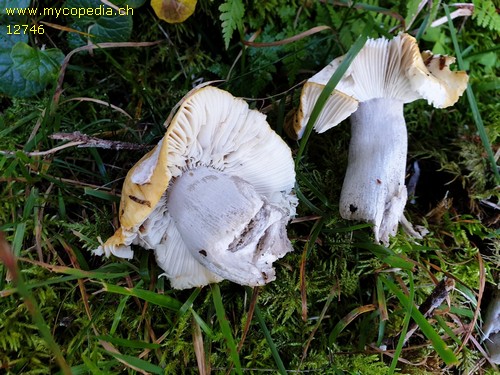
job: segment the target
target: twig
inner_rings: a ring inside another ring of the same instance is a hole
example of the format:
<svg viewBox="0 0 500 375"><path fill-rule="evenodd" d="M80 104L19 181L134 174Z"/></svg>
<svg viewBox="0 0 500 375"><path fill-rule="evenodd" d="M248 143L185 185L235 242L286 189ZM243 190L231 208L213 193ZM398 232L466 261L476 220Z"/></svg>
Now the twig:
<svg viewBox="0 0 500 375"><path fill-rule="evenodd" d="M453 290L455 286L455 281L450 278L444 277L436 286L433 291L421 305L420 304L419 310L425 318L432 316L435 309L441 305L443 301L447 298L449 292ZM409 327L406 335L404 341L403 345L405 344L418 327L417 323L413 320Z"/></svg>
<svg viewBox="0 0 500 375"><path fill-rule="evenodd" d="M72 144L76 144L78 148L94 147L106 149L119 150L142 150L151 146L126 142L106 140L84 134L77 131L72 133L54 133L48 137L55 140L62 140L71 141Z"/></svg>
<svg viewBox="0 0 500 375"><path fill-rule="evenodd" d="M30 157L47 156L67 148L73 147L84 148L92 147L116 150L141 150L151 147L147 145L142 145L126 142L105 140L83 134L77 131L72 133L55 133L49 136L49 138L59 140L66 140L70 142L45 151L35 151L31 152L17 151L6 151L0 150L0 155L5 155L14 156L17 152L21 152Z"/></svg>

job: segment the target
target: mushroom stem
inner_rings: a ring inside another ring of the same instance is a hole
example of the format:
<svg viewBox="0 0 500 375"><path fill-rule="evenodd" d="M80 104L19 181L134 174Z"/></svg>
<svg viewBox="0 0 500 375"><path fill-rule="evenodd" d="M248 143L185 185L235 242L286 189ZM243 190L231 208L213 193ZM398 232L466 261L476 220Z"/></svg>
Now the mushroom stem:
<svg viewBox="0 0 500 375"><path fill-rule="evenodd" d="M398 224L402 217L407 198L407 192L404 183L407 148L407 136L406 125L403 114L403 101L390 98L378 98L359 103L359 109L351 116L352 133L349 149L349 159L340 199L340 214L344 219L366 221L374 224L375 241L387 244L389 239L389 235L394 236L397 230Z"/></svg>
<svg viewBox="0 0 500 375"><path fill-rule="evenodd" d="M168 202L169 211L182 238L192 256L210 271L226 279L245 285L253 286L262 285L275 279L275 272L271 263L293 250L286 234L286 226L290 213L270 203L265 197L258 194L253 186L239 177L229 175L211 168L201 166L187 171L175 180L171 187Z"/></svg>

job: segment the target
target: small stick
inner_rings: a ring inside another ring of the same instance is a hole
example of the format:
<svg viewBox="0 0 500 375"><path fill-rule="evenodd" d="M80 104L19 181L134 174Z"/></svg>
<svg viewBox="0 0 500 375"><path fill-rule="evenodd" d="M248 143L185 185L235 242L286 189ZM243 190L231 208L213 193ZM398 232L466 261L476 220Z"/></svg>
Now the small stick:
<svg viewBox="0 0 500 375"><path fill-rule="evenodd" d="M106 140L84 134L77 131L72 133L55 133L49 136L51 139L60 140L64 140L69 141L76 144L77 148L93 147L116 150L120 150L124 149L129 150L140 150L148 147L147 145L143 145L126 142Z"/></svg>
<svg viewBox="0 0 500 375"><path fill-rule="evenodd" d="M420 304L419 310L425 318L432 316L435 309L441 305L443 301L447 298L449 292L453 290L455 286L455 281L451 278L444 277L436 286L433 291L421 305ZM415 321L412 321L409 327L406 335L404 341L404 345L415 331L419 327Z"/></svg>

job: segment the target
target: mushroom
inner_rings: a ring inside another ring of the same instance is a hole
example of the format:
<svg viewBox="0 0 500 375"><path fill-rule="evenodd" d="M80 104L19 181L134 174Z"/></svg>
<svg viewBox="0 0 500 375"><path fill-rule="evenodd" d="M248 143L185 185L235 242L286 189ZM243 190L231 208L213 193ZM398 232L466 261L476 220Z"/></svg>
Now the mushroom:
<svg viewBox="0 0 500 375"><path fill-rule="evenodd" d="M500 288L500 284L498 284L496 289L493 290L492 294L485 313L483 315L484 318L482 328L483 335L482 338L489 353L491 361L496 364L500 364Z"/></svg>
<svg viewBox="0 0 500 375"><path fill-rule="evenodd" d="M248 107L247 103L222 90L209 86L197 90L183 101L171 122L163 139L128 172L123 186L120 207L120 229L93 253L99 255L112 255L125 258L134 257L131 245L135 244L154 251L158 265L163 269L173 288L182 289L201 286L227 279L242 285L255 286L267 283L275 279L274 261L293 250L286 232L286 225L293 215L298 201L292 191L295 181L294 165L289 147L269 126L263 114Z"/></svg>
<svg viewBox="0 0 500 375"><path fill-rule="evenodd" d="M326 102L315 123L314 129L319 133L323 132L338 124L350 116L358 107L358 101L350 96L343 93L337 90L333 90ZM296 112L290 113L287 117L287 121L285 129L290 137L299 139L302 137L315 105L325 85L311 81L307 81L303 87L300 98L300 106Z"/></svg>
<svg viewBox="0 0 500 375"><path fill-rule="evenodd" d="M464 71L451 71L448 66L455 61L454 57L435 55L428 51L420 53L415 38L403 33L390 40L383 38L369 40L354 59L327 102L319 118L314 127L317 132L321 133L338 124L350 114L352 134L349 149L349 159L340 199L340 214L345 219L366 221L372 223L376 241L387 244L390 236L394 236L400 221L407 226L407 230L415 236L419 235L404 218L403 212L407 199L407 192L404 184L407 152L407 133L403 110L403 104L422 98L437 108L443 108L453 105L462 94L467 85L468 77ZM308 80L303 90L314 91L315 95L325 86L344 58L344 55L334 60L326 67ZM298 134L305 128L313 106L303 93L297 118L298 125L293 126ZM340 111L329 109L340 99L344 110ZM346 96L356 103L349 103Z"/></svg>

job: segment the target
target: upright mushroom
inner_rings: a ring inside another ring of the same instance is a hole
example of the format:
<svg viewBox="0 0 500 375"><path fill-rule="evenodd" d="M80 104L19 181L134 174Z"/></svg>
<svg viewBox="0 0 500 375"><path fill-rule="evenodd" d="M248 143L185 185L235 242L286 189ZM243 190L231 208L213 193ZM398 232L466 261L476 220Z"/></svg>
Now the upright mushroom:
<svg viewBox="0 0 500 375"><path fill-rule="evenodd" d="M295 212L297 200L292 191L295 180L294 165L289 147L268 125L263 114L249 108L246 102L214 87L203 87L187 97L172 120L163 139L128 172L123 186L120 207L120 228L94 254L129 258L133 256L132 243L154 250L157 262L169 279L173 288L182 289L204 285L226 279L243 285L256 286L274 280L275 272L272 263L293 249L286 235L286 225Z"/></svg>
<svg viewBox="0 0 500 375"><path fill-rule="evenodd" d="M342 107L351 110L351 126L352 132L349 150L349 160L340 199L340 213L343 218L373 223L376 242L388 243L389 235L395 235L399 221L404 221L403 211L407 200L407 194L404 182L407 151L407 133L403 110L403 104L422 98L437 108L444 108L454 104L466 88L468 77L463 71L450 71L449 65L455 61L454 57L435 55L428 51L421 53L414 38L407 34L401 34L390 40L384 38L369 39L351 64L327 102L323 111L329 115L321 115L314 128L321 133L336 125L350 115L342 111L333 111L329 109L332 104L342 101ZM343 56L334 60L326 67L308 80L303 89L317 94L326 84L343 60ZM302 93L298 121L294 127L297 133L305 127L313 107ZM350 97L354 104L346 100L345 96Z"/></svg>

